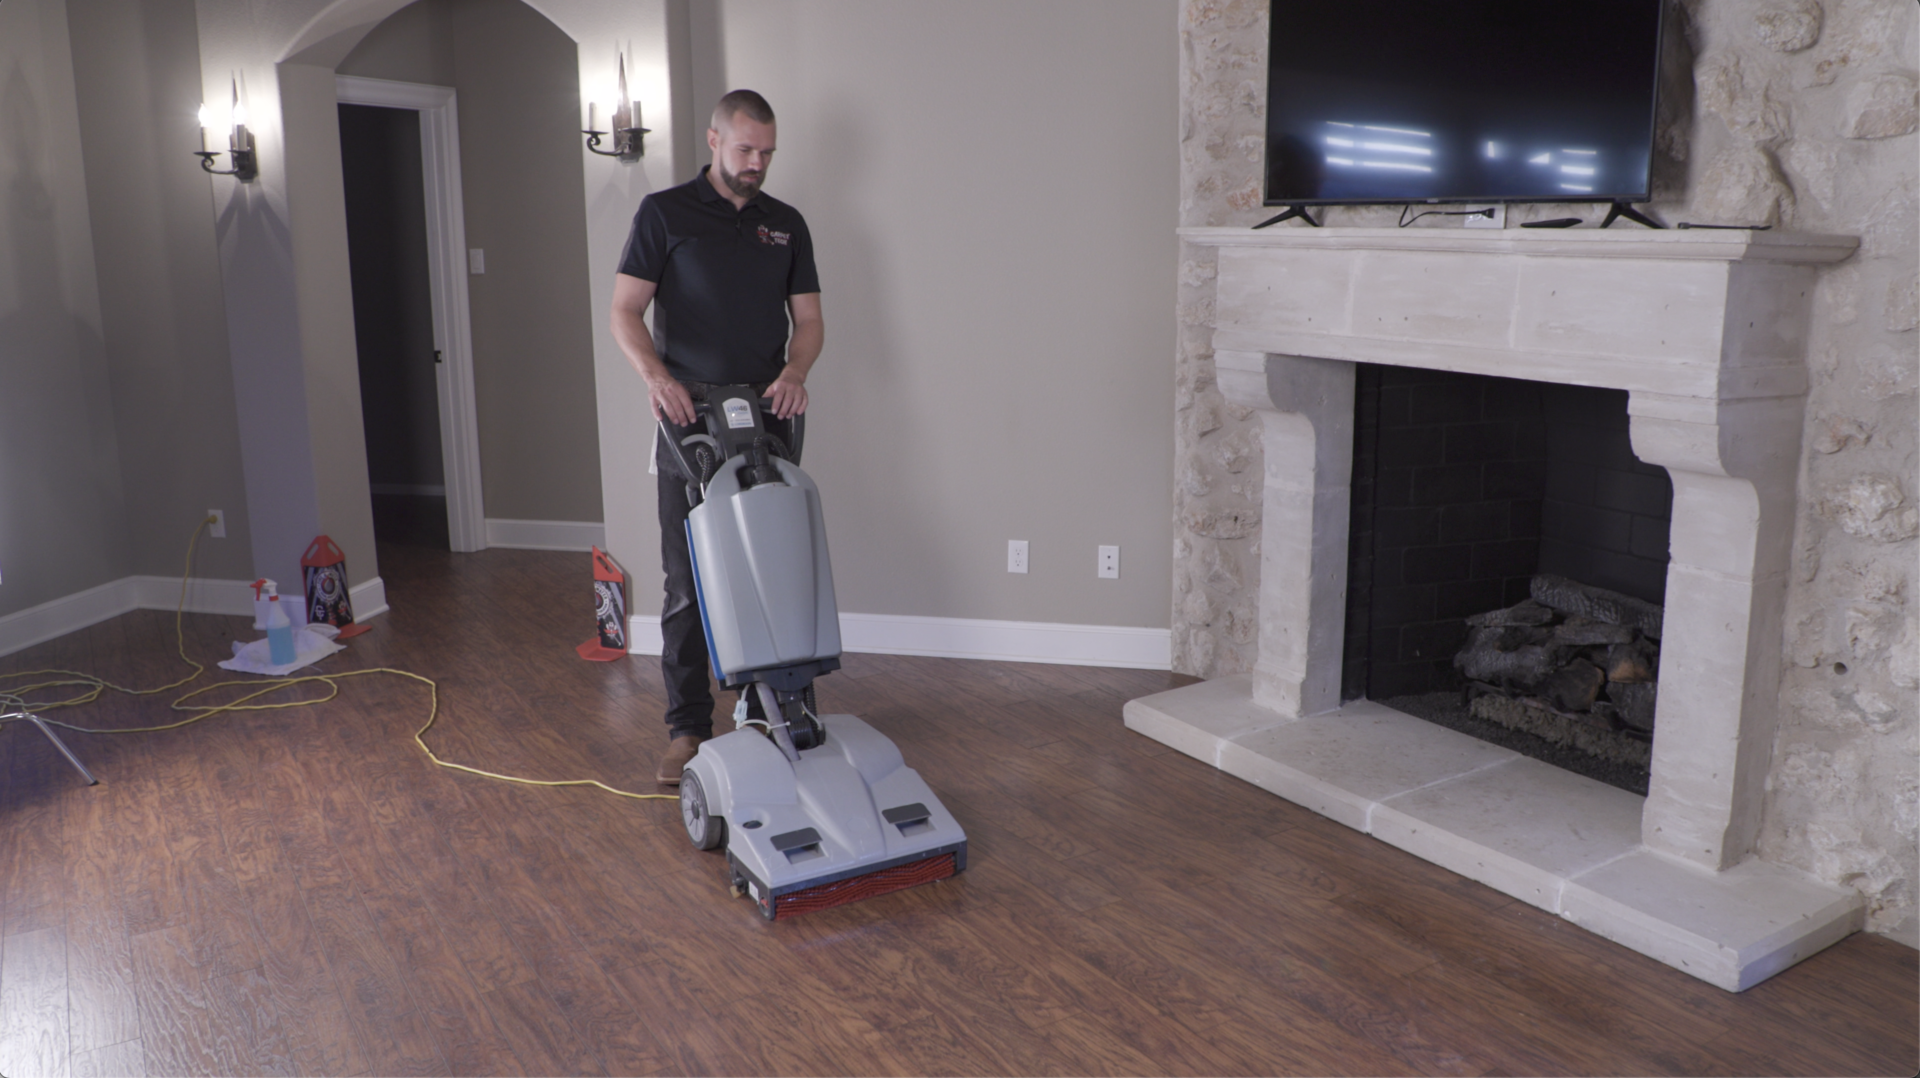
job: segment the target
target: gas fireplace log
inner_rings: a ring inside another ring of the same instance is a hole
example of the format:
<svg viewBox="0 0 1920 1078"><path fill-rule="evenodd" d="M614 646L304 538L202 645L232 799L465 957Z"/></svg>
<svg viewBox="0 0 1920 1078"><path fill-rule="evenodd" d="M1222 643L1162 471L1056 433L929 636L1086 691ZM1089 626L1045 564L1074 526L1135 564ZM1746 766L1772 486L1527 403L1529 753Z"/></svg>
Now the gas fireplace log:
<svg viewBox="0 0 1920 1078"><path fill-rule="evenodd" d="M1604 699L1596 699L1588 713L1594 724L1612 730L1620 730L1625 729L1625 725L1619 717L1617 708L1610 702Z"/></svg>
<svg viewBox="0 0 1920 1078"><path fill-rule="evenodd" d="M1557 644L1573 647L1630 644L1637 635L1634 628L1576 616L1553 628L1553 641Z"/></svg>
<svg viewBox="0 0 1920 1078"><path fill-rule="evenodd" d="M1538 693L1561 712L1585 712L1593 705L1605 683L1605 675L1600 669L1583 660L1575 659L1556 670L1542 681Z"/></svg>
<svg viewBox="0 0 1920 1078"><path fill-rule="evenodd" d="M1622 721L1631 728L1645 732L1653 732L1655 725L1656 685L1649 682L1611 682L1606 685L1606 695L1614 705Z"/></svg>
<svg viewBox="0 0 1920 1078"><path fill-rule="evenodd" d="M1547 574L1532 578L1532 598L1517 605L1468 617L1468 641L1454 656L1454 665L1467 679L1471 714L1615 761L1646 767L1653 729L1662 607L1623 595Z"/></svg>
<svg viewBox="0 0 1920 1078"><path fill-rule="evenodd" d="M1559 617L1553 609L1529 599L1511 607L1486 612L1470 616L1465 619L1470 626L1479 627L1506 626L1547 626Z"/></svg>
<svg viewBox="0 0 1920 1078"><path fill-rule="evenodd" d="M1609 647L1605 666L1608 682L1627 683L1649 683L1654 681L1656 676L1651 660L1641 649L1630 644L1623 644Z"/></svg>
<svg viewBox="0 0 1920 1078"><path fill-rule="evenodd" d="M1475 631L1471 634L1477 646L1488 647L1504 652L1510 652L1526 646L1547 646L1555 643L1552 630L1542 627L1518 626L1497 626Z"/></svg>
<svg viewBox="0 0 1920 1078"><path fill-rule="evenodd" d="M1532 577L1530 590L1534 601L1565 614L1638 629L1652 639L1660 639L1663 608L1653 603L1549 574Z"/></svg>
<svg viewBox="0 0 1920 1078"><path fill-rule="evenodd" d="M1501 683L1516 686L1533 686L1552 673L1564 653L1558 649L1534 645L1504 649L1500 647L1502 628L1473 629L1473 636L1468 645L1455 655L1454 664L1467 678L1477 681Z"/></svg>

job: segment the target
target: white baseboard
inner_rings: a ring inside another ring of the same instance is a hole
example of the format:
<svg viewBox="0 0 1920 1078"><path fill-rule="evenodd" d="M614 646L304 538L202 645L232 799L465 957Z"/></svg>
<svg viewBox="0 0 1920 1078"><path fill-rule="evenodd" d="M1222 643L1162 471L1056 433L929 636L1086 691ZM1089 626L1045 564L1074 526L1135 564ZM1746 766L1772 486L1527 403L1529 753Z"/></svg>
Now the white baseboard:
<svg viewBox="0 0 1920 1078"><path fill-rule="evenodd" d="M659 616L630 615L628 619L629 629L629 654L650 655L661 655L664 648Z"/></svg>
<svg viewBox="0 0 1920 1078"><path fill-rule="evenodd" d="M251 581L189 578L186 590L184 610L188 612L251 616L253 612L253 590ZM152 575L138 575L125 578L119 583L126 585L131 599L130 609L172 610L181 604L181 578ZM300 605L296 600L290 609L297 611Z"/></svg>
<svg viewBox="0 0 1920 1078"><path fill-rule="evenodd" d="M149 575L131 575L0 618L0 655L7 655L137 609L173 610L182 605L180 578ZM188 613L252 616L252 581L189 578L183 609ZM364 621L389 611L382 578L375 577L349 589L356 621ZM304 621L297 594L288 611L298 625Z"/></svg>
<svg viewBox="0 0 1920 1078"><path fill-rule="evenodd" d="M843 650L855 652L1165 670L1170 668L1171 636L1169 629L869 614L843 612L840 616Z"/></svg>
<svg viewBox="0 0 1920 1078"><path fill-rule="evenodd" d="M131 576L107 583L0 617L0 655L10 654L136 609Z"/></svg>
<svg viewBox="0 0 1920 1078"><path fill-rule="evenodd" d="M349 598L355 622L359 623L388 612L390 608L387 600L383 578L377 576L357 585L349 586Z"/></svg>
<svg viewBox="0 0 1920 1078"><path fill-rule="evenodd" d="M840 614L844 651L853 652L1165 670L1170 667L1170 630L1162 629L848 613ZM0 655L6 655L136 609L172 610L180 603L180 580L158 576L129 576L0 618ZM184 608L191 613L251 615L251 581L191 578ZM356 621L365 621L389 611L383 580L377 576L349 589ZM663 648L658 616L629 616L630 654L658 655Z"/></svg>
<svg viewBox="0 0 1920 1078"><path fill-rule="evenodd" d="M605 524L597 522L542 521L486 518L486 541L488 546L515 549L588 552L594 546L605 549Z"/></svg>
<svg viewBox="0 0 1920 1078"><path fill-rule="evenodd" d="M194 578L189 580L184 609L188 612L252 616L254 612L252 582L233 580L211 580ZM180 580L152 575L124 578L131 583L134 601L130 609L173 610L180 602ZM349 588L349 599L356 623L389 612L382 578L375 577ZM292 600L288 611L297 625L305 622L301 594L296 590L283 592Z"/></svg>
<svg viewBox="0 0 1920 1078"><path fill-rule="evenodd" d="M840 616L843 651L850 652L1163 670L1170 669L1171 637L1167 629L869 614L843 612ZM629 620L630 654L658 655L663 648L658 616L630 615Z"/></svg>

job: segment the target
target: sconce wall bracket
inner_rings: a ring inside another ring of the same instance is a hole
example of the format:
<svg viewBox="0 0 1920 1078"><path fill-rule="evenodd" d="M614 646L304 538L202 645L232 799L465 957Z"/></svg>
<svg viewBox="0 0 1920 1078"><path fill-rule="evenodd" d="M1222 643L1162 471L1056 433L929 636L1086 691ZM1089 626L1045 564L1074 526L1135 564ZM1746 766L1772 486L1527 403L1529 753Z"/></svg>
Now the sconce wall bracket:
<svg viewBox="0 0 1920 1078"><path fill-rule="evenodd" d="M244 183L251 181L258 176L257 160L251 137L247 136L244 148L235 143L228 152L233 167L226 169L218 169L213 166L222 153L215 151L195 151L195 156L199 157L202 170L212 175L229 175Z"/></svg>
<svg viewBox="0 0 1920 1078"><path fill-rule="evenodd" d="M611 132L588 129L581 131L587 138L587 149L596 155L617 157L626 162L631 163L644 155L643 136L652 129L641 127L617 129ZM601 149L602 138L610 133L613 137L612 149Z"/></svg>

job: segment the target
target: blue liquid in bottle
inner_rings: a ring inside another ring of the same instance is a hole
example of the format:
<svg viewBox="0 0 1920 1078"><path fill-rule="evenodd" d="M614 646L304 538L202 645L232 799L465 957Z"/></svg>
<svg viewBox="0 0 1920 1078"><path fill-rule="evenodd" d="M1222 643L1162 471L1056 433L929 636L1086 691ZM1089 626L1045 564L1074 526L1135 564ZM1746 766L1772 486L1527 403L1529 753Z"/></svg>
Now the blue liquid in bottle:
<svg viewBox="0 0 1920 1078"><path fill-rule="evenodd" d="M269 602L266 622L271 664L284 665L295 661L296 657L290 620L276 597Z"/></svg>

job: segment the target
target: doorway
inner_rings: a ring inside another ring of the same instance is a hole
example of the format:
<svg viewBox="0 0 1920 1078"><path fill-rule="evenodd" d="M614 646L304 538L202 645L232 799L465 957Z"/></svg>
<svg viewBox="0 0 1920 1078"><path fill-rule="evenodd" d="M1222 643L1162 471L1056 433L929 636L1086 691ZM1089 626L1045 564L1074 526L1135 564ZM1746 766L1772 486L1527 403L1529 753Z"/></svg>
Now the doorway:
<svg viewBox="0 0 1920 1078"><path fill-rule="evenodd" d="M364 105L340 104L339 119L361 402L375 533L378 542L447 548L449 544L434 343L426 255L425 212L418 115L415 111Z"/></svg>
<svg viewBox="0 0 1920 1078"><path fill-rule="evenodd" d="M454 93L450 88L341 76L336 81L360 386L375 531L378 541L466 552L485 548L470 337Z"/></svg>

